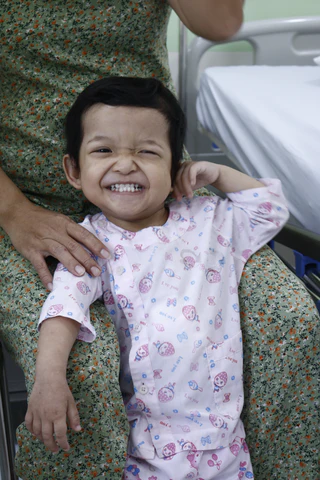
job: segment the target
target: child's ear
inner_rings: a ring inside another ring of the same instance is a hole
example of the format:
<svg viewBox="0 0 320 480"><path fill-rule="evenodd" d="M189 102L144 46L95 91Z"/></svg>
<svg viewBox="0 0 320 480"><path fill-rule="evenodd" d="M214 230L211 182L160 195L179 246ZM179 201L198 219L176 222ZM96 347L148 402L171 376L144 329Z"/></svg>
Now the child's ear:
<svg viewBox="0 0 320 480"><path fill-rule="evenodd" d="M79 167L76 164L75 160L67 154L63 158L63 166L66 177L69 183L75 188L79 190L81 190L81 186L80 171Z"/></svg>

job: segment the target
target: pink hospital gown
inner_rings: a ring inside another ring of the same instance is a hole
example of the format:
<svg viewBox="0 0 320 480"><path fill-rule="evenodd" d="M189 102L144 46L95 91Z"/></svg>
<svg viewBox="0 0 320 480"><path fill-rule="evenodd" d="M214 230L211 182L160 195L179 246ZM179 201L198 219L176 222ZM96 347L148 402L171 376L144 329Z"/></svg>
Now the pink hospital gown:
<svg viewBox="0 0 320 480"><path fill-rule="evenodd" d="M102 213L85 219L83 225L105 243L113 257L109 260L97 259L102 268L101 277L94 278L87 274L80 278L74 277L60 264L55 273L53 290L44 305L39 322L58 315L71 318L82 324L78 339L90 342L95 339L95 330L90 321L89 307L98 298L102 298L115 324L121 349L121 367L120 384L131 430L127 452L134 457L152 459L156 454L164 459L184 450L213 450L225 447L234 448L245 436L240 416L243 404L242 359L242 338L239 313L238 286L244 265L250 256L273 237L283 226L288 218L288 211L279 180L264 179L265 187L232 193L224 201L218 197L197 197L169 204L169 218L163 226L146 228L137 232L126 231L108 221Z"/></svg>

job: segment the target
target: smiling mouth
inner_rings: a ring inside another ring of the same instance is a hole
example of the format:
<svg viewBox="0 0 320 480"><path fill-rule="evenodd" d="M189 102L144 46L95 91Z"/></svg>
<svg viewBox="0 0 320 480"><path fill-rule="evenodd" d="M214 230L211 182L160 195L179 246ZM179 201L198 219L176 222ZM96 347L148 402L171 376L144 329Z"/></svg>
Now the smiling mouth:
<svg viewBox="0 0 320 480"><path fill-rule="evenodd" d="M139 192L143 190L143 187L138 184L113 184L108 187L111 191L123 193L121 192Z"/></svg>

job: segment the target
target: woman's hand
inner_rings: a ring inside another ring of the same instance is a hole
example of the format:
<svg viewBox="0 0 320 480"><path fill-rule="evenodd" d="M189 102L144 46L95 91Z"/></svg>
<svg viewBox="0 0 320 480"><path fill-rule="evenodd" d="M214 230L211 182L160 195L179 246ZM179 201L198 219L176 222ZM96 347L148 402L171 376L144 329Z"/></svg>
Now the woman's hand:
<svg viewBox="0 0 320 480"><path fill-rule="evenodd" d="M77 432L81 430L79 415L75 402L67 383L65 375L51 372L48 370L47 375L36 379L28 404L28 408L25 420L27 429L41 441L42 441L51 452L56 453L59 451L59 447L65 451L69 451L70 447L67 438L67 418L69 423L70 428Z"/></svg>
<svg viewBox="0 0 320 480"><path fill-rule="evenodd" d="M210 162L202 161L198 162L188 161L182 164L177 174L173 190L173 196L179 201L181 201L183 195L189 198L193 198L193 191L199 188L215 183L219 176L220 172L220 166Z"/></svg>
<svg viewBox="0 0 320 480"><path fill-rule="evenodd" d="M108 258L109 254L104 245L95 236L63 214L56 213L37 206L26 200L20 203L13 208L10 216L3 223L3 227L9 236L13 245L24 257L30 261L38 273L42 282L47 289L52 290L52 276L45 261L46 257L51 256L59 260L73 275L80 276L87 272L94 276L100 275L101 269L84 246L93 254L103 258Z"/></svg>

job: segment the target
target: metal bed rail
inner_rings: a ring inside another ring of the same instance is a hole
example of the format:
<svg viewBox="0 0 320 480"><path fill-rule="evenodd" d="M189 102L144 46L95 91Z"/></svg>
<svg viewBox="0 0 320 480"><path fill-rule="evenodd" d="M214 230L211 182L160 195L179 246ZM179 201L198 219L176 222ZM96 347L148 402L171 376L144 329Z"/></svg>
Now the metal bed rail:
<svg viewBox="0 0 320 480"><path fill-rule="evenodd" d="M14 466L15 446L11 419L9 397L3 351L1 341L0 343L0 480L17 480L14 470Z"/></svg>
<svg viewBox="0 0 320 480"><path fill-rule="evenodd" d="M286 225L273 240L293 250L295 257L295 266L288 263L277 251L276 253L287 267L301 279L309 293L313 299L320 313L320 235L314 233L292 225Z"/></svg>

